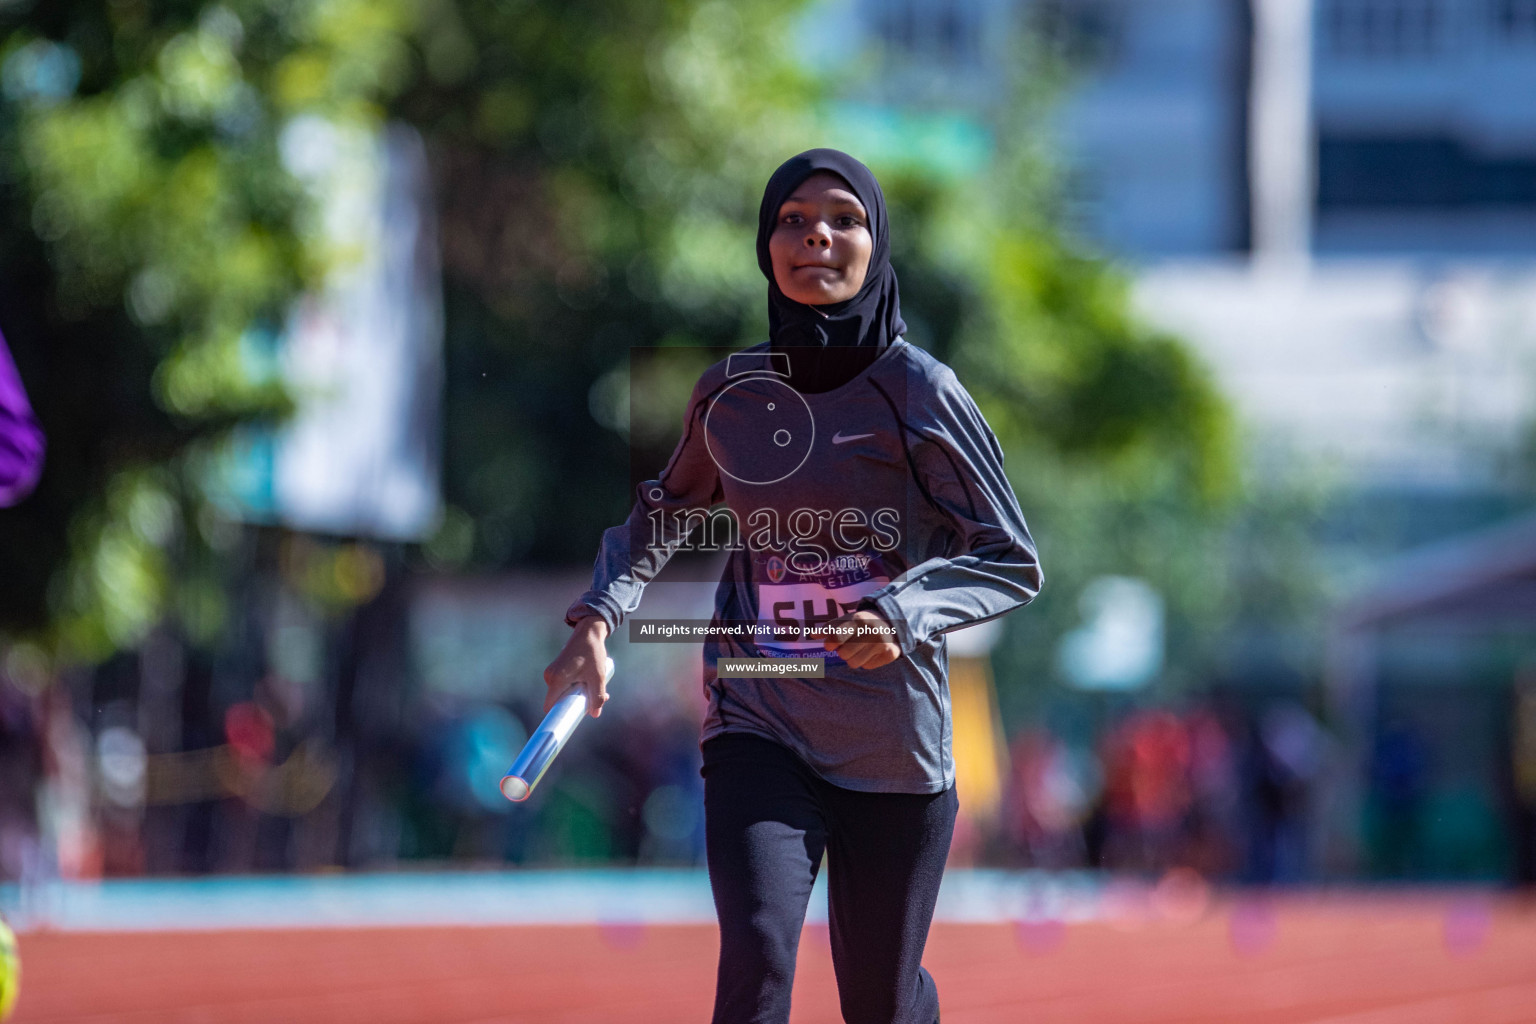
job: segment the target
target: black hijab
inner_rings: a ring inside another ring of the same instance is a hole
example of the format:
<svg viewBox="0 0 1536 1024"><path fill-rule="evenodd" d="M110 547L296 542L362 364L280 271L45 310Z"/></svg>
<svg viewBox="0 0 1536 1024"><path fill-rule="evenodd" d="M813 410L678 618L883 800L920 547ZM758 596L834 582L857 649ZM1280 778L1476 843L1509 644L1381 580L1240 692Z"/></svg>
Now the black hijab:
<svg viewBox="0 0 1536 1024"><path fill-rule="evenodd" d="M791 386L808 393L827 391L846 383L873 362L907 328L900 315L897 277L890 263L890 244L886 206L882 190L871 171L857 159L834 149L811 149L784 162L769 179L761 203L756 247L760 267L768 281L770 342L773 350L789 354ZM800 184L820 170L842 177L867 211L873 246L865 281L856 295L842 302L820 306L805 305L785 297L775 281L768 241L777 226L779 209Z"/></svg>

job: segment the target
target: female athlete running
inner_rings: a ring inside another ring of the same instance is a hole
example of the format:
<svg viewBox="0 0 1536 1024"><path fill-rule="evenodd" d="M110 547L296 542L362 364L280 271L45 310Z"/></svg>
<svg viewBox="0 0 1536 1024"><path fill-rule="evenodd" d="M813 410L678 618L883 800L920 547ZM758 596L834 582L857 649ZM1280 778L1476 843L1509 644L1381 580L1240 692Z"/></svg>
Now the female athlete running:
<svg viewBox="0 0 1536 1024"><path fill-rule="evenodd" d="M1002 451L974 403L948 367L904 340L884 196L868 167L839 151L818 148L789 159L769 179L760 210L756 252L769 286L770 339L705 371L691 397L682 439L661 475L642 484L627 524L606 531L590 589L566 613L574 633L545 673L550 703L577 683L585 687L595 716L608 698L601 676L606 638L639 604L641 592L696 523L682 513L724 504L740 528L716 596L715 622L760 627L746 636L728 629L704 645L707 709L702 734L707 860L721 933L714 1024L787 1023L797 946L811 890L824 854L827 858L830 936L843 1016L849 1024L930 1024L940 1017L937 989L921 962L956 815L945 633L1001 615L1034 599L1042 580L1035 548L1002 467ZM824 676L763 670L745 678L730 671L732 658L822 658Z"/></svg>

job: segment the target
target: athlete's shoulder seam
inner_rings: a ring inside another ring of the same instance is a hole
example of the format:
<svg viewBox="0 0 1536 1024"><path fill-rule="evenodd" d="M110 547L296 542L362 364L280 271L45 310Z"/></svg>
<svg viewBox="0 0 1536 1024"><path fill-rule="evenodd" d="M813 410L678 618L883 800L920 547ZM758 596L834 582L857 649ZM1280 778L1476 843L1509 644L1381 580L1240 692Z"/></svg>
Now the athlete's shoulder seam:
<svg viewBox="0 0 1536 1024"><path fill-rule="evenodd" d="M935 388L953 387L959 385L959 379L952 368L930 352L910 342L904 341L902 355L907 362L909 369Z"/></svg>

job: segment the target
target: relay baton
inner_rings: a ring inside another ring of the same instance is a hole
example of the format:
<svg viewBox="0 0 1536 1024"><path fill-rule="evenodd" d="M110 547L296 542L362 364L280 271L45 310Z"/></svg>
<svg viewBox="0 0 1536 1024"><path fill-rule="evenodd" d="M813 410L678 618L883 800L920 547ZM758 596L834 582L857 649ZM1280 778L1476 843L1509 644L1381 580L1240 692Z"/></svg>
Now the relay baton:
<svg viewBox="0 0 1536 1024"><path fill-rule="evenodd" d="M550 765L587 713L588 703L584 688L578 685L554 704L500 782L501 793L511 801L520 802L527 799ZM606 663L603 680L605 684L612 679L615 667L611 657Z"/></svg>

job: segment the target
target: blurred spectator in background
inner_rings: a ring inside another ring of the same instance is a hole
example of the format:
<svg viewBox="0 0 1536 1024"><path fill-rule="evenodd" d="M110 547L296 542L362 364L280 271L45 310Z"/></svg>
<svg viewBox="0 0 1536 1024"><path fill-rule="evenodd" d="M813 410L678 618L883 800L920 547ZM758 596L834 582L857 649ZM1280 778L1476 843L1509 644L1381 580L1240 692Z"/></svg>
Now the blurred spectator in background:
<svg viewBox="0 0 1536 1024"><path fill-rule="evenodd" d="M1313 870L1313 838L1318 785L1332 749L1329 736L1313 716L1294 702L1274 703L1257 716L1208 697L1183 710L1147 707L1106 725L1095 754L1075 748L1047 728L1031 726L1016 734L1010 748L1011 770L999 824L1002 860L1045 869L1093 868L1155 876L1176 868L1192 869L1202 876L1271 884L1304 881Z"/></svg>
<svg viewBox="0 0 1536 1024"><path fill-rule="evenodd" d="M1252 753L1252 781L1254 789L1250 803L1250 843L1248 869L1249 881L1264 883L1289 883L1302 880L1306 873L1308 844L1307 823L1313 786L1322 760L1324 739L1321 728L1307 711L1295 703L1278 703L1268 708L1258 722Z"/></svg>
<svg viewBox="0 0 1536 1024"><path fill-rule="evenodd" d="M1184 858L1188 866L1209 877L1226 875L1236 867L1239 853L1237 838L1241 833L1242 794L1235 749L1230 732L1217 711L1203 707L1189 715L1188 726L1191 746L1190 769L1191 804L1188 825L1189 833Z"/></svg>
<svg viewBox="0 0 1536 1024"><path fill-rule="evenodd" d="M0 685L0 881L17 881L36 875L41 866L35 794L43 776L43 755L36 705L15 688Z"/></svg>
<svg viewBox="0 0 1536 1024"><path fill-rule="evenodd" d="M1416 866L1414 862L1429 785L1429 757L1425 744L1416 728L1406 720L1394 719L1384 728L1375 747L1370 772L1372 794L1378 813L1377 874L1390 878L1410 877Z"/></svg>
<svg viewBox="0 0 1536 1024"><path fill-rule="evenodd" d="M1149 710L1132 715L1107 735L1103 747L1105 786L1102 809L1104 834L1100 865L1113 870L1154 871L1173 865L1179 849L1186 817L1191 807L1190 767L1192 750L1188 726L1174 714L1164 710Z"/></svg>
<svg viewBox="0 0 1536 1024"><path fill-rule="evenodd" d="M2 336L0 336L0 507L14 505L30 494L41 472L44 452L44 436L34 417L16 369Z"/></svg>
<svg viewBox="0 0 1536 1024"><path fill-rule="evenodd" d="M1536 887L1536 673L1528 668L1517 678L1514 694L1514 712L1511 725L1511 767L1513 775L1513 817L1515 836L1515 878L1518 885L1527 888Z"/></svg>
<svg viewBox="0 0 1536 1024"><path fill-rule="evenodd" d="M1005 793L1001 824L1004 836L1030 867L1052 869L1079 867L1087 862L1087 853L1083 824L1098 794L1099 780L1097 767L1046 729L1026 729L1014 739L1010 752L1011 771Z"/></svg>

